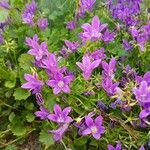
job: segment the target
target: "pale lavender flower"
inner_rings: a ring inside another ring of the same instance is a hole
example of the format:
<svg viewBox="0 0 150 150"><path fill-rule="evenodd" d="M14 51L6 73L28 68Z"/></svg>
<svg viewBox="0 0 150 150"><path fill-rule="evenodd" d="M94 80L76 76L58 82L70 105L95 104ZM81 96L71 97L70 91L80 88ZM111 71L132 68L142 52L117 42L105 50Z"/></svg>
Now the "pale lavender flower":
<svg viewBox="0 0 150 150"><path fill-rule="evenodd" d="M48 26L48 19L46 18L41 18L39 19L38 19L37 23L38 27L42 30L45 30Z"/></svg>
<svg viewBox="0 0 150 150"><path fill-rule="evenodd" d="M104 61L102 63L102 68L104 69L102 73L103 77L107 78L108 77L112 79L114 78L114 73L116 69L116 63L117 63L115 58L111 58L110 62L108 63Z"/></svg>
<svg viewBox="0 0 150 150"><path fill-rule="evenodd" d="M65 40L65 44L69 50L71 50L73 53L77 51L77 49L79 46L78 40L77 42L72 42L68 40Z"/></svg>
<svg viewBox="0 0 150 150"><path fill-rule="evenodd" d="M84 79L87 80L89 79L92 74L92 71L99 66L99 65L101 61L101 59L96 60L92 61L91 61L89 56L88 55L84 55L82 59L82 63L78 62L76 62L77 66L82 70Z"/></svg>
<svg viewBox="0 0 150 150"><path fill-rule="evenodd" d="M0 7L7 9L10 9L10 5L7 3L9 2L3 1L0 2Z"/></svg>
<svg viewBox="0 0 150 150"><path fill-rule="evenodd" d="M42 120L44 120L48 119L48 115L51 113L45 108L46 107L40 106L40 111L36 111L34 114Z"/></svg>
<svg viewBox="0 0 150 150"><path fill-rule="evenodd" d="M102 116L98 116L94 121L90 116L86 116L85 118L85 122L87 127L86 129L82 131L82 135L84 136L87 135L92 134L93 137L98 140L99 138L100 140L101 135L104 134L105 130L104 126L102 126L103 119Z"/></svg>
<svg viewBox="0 0 150 150"><path fill-rule="evenodd" d="M32 0L32 3L31 4L27 4L25 9L22 15L23 23L28 24L32 26L34 26L34 23L33 18L34 20L34 14L36 10L37 6L37 5L34 0Z"/></svg>
<svg viewBox="0 0 150 150"><path fill-rule="evenodd" d="M71 107L66 107L66 108L62 110L60 106L57 104L55 104L54 107L54 114L49 114L48 119L52 121L56 122L61 125L64 124L66 124L67 122L67 124L72 122L74 120L69 116L68 115L71 111Z"/></svg>
<svg viewBox="0 0 150 150"><path fill-rule="evenodd" d="M83 44L84 43L90 40L93 41L97 40L102 39L102 34L101 32L105 30L107 28L107 24L101 24L99 19L98 16L94 16L92 20L91 26L89 23L86 23L81 26L81 27L84 31L85 32L81 32L79 35L82 40Z"/></svg>
<svg viewBox="0 0 150 150"><path fill-rule="evenodd" d="M72 30L76 28L76 23L73 19L71 22L70 20L67 24L66 28Z"/></svg>
<svg viewBox="0 0 150 150"><path fill-rule="evenodd" d="M107 146L108 150L122 150L121 145L119 142L116 146L117 147L115 147L111 145L109 145Z"/></svg>
<svg viewBox="0 0 150 150"><path fill-rule="evenodd" d="M44 84L42 81L38 80L38 76L35 72L33 75L27 74L24 75L24 77L27 82L28 83L24 83L21 87L25 89L29 89L30 92L31 90L33 94L40 93L41 91L41 89Z"/></svg>
<svg viewBox="0 0 150 150"><path fill-rule="evenodd" d="M49 133L53 134L53 139L56 141L60 141L63 137L64 133L66 132L68 128L68 124L65 124L61 126L57 129L55 130L48 130Z"/></svg>
<svg viewBox="0 0 150 150"><path fill-rule="evenodd" d="M51 79L47 81L47 85L53 88L53 93L55 94L59 94L60 92L69 93L70 93L70 87L69 86L71 82L73 79L71 75L67 76L63 76L62 74L58 73L54 76L54 79Z"/></svg>

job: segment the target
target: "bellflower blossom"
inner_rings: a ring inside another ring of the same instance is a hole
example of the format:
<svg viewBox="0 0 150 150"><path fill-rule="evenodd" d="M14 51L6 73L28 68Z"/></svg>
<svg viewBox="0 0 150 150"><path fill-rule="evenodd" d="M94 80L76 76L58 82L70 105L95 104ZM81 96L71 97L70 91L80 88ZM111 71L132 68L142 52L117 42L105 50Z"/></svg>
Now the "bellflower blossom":
<svg viewBox="0 0 150 150"><path fill-rule="evenodd" d="M133 49L133 45L130 43L129 43L127 39L123 39L123 43L122 44L123 48L127 51L129 51Z"/></svg>
<svg viewBox="0 0 150 150"><path fill-rule="evenodd" d="M77 66L81 69L83 73L82 73L85 80L88 80L92 74L92 71L99 66L99 65L101 61L101 59L96 60L92 61L91 60L89 56L88 55L84 55L82 59L82 63L78 62L76 62Z"/></svg>
<svg viewBox="0 0 150 150"><path fill-rule="evenodd" d="M111 32L107 29L102 36L102 40L107 44L112 41L114 40L115 36L115 32Z"/></svg>
<svg viewBox="0 0 150 150"><path fill-rule="evenodd" d="M109 144L108 147L107 145L108 150L122 150L121 145L119 142L116 146L116 147L113 146Z"/></svg>
<svg viewBox="0 0 150 150"><path fill-rule="evenodd" d="M7 3L9 2L3 1L0 2L0 7L7 9L10 9L10 5Z"/></svg>
<svg viewBox="0 0 150 150"><path fill-rule="evenodd" d="M42 120L44 120L48 119L48 117L50 113L45 107L41 106L40 107L40 111L36 111L34 114Z"/></svg>
<svg viewBox="0 0 150 150"><path fill-rule="evenodd" d="M138 149L141 150L145 150L144 146L142 146Z"/></svg>
<svg viewBox="0 0 150 150"><path fill-rule="evenodd" d="M38 76L35 72L33 75L27 74L24 75L24 77L27 82L28 83L24 83L21 87L25 89L29 89L30 92L31 90L33 94L40 93L41 91L41 89L44 84L42 81L38 80Z"/></svg>
<svg viewBox="0 0 150 150"><path fill-rule="evenodd" d="M27 4L25 9L22 15L23 22L26 24L28 24L32 26L34 25L34 20L33 22L34 16L34 14L36 10L37 6L37 5L34 0L32 0L32 3L31 4Z"/></svg>
<svg viewBox="0 0 150 150"><path fill-rule="evenodd" d="M38 27L42 30L45 30L48 26L48 19L46 18L41 18L39 19L38 19L37 23Z"/></svg>
<svg viewBox="0 0 150 150"><path fill-rule="evenodd" d="M144 109L140 112L139 117L142 118L140 119L145 118L150 115L150 91L148 85L146 81L142 81L140 84L139 88L133 88L133 93L135 94L136 98L139 102L139 103Z"/></svg>
<svg viewBox="0 0 150 150"><path fill-rule="evenodd" d="M84 136L87 135L92 134L92 135L96 140L100 139L101 135L104 134L105 130L104 126L102 126L102 120L103 120L102 116L98 116L94 121L90 116L86 116L85 119L86 126L87 126L85 130L82 131L82 135Z"/></svg>
<svg viewBox="0 0 150 150"><path fill-rule="evenodd" d="M85 43L90 40L92 41L96 41L97 40L102 39L102 34L101 32L105 30L107 28L107 24L101 24L99 19L98 16L94 16L92 20L91 26L89 23L86 23L81 26L81 27L84 31L85 32L81 32L79 35L79 36L82 40L83 43Z"/></svg>
<svg viewBox="0 0 150 150"><path fill-rule="evenodd" d="M106 77L113 79L114 77L114 73L116 69L116 63L117 63L115 58L111 58L110 62L108 63L104 61L102 63L102 67L104 70L102 72L103 77L108 78Z"/></svg>
<svg viewBox="0 0 150 150"><path fill-rule="evenodd" d="M71 20L73 21L69 21L67 24L66 28L72 30L76 28L76 24L75 20Z"/></svg>
<svg viewBox="0 0 150 150"><path fill-rule="evenodd" d="M77 42L72 42L68 40L65 40L65 44L69 50L71 50L73 53L76 52L78 47L79 47L79 43Z"/></svg>
<svg viewBox="0 0 150 150"><path fill-rule="evenodd" d="M74 120L69 116L68 115L71 111L71 107L66 107L66 108L62 110L60 106L57 104L55 104L54 107L54 114L49 114L48 117L49 120L56 122L61 125L63 124L67 124L72 122Z"/></svg>
<svg viewBox="0 0 150 150"><path fill-rule="evenodd" d="M47 85L53 88L53 93L55 94L59 94L60 92L69 93L70 93L70 87L69 86L71 82L73 79L71 75L65 76L64 76L60 73L56 73L56 74L53 79L51 79L47 81Z"/></svg>

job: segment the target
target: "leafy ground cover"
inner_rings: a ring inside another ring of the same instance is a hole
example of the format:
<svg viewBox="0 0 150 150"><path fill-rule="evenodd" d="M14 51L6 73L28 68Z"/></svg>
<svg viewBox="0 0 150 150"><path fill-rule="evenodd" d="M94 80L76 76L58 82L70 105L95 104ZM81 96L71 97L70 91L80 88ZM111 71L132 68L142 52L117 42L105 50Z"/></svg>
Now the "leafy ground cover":
<svg viewBox="0 0 150 150"><path fill-rule="evenodd" d="M64 150L124 150L150 150L150 145L150 60L150 5L149 0L59 0L39 0L35 1L15 0L0 1L0 149L9 150Z"/></svg>

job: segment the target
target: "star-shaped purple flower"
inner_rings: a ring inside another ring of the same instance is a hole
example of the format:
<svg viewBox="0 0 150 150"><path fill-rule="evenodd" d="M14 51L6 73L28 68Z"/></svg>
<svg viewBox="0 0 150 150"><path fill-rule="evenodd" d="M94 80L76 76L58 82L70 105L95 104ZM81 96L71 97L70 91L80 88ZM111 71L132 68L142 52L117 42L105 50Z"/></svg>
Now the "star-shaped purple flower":
<svg viewBox="0 0 150 150"><path fill-rule="evenodd" d="M85 122L87 126L87 127L83 132L82 130L82 134L83 136L87 135L92 134L93 137L98 140L99 138L100 140L101 134L102 134L106 131L105 130L104 126L102 126L102 120L103 120L102 116L98 116L95 120L95 122L90 116L86 116L85 118Z"/></svg>
<svg viewBox="0 0 150 150"><path fill-rule="evenodd" d="M108 150L122 150L121 145L119 142L116 146L116 147L113 146L109 144L108 147L107 145Z"/></svg>
<svg viewBox="0 0 150 150"><path fill-rule="evenodd" d="M74 120L69 116L68 115L71 111L71 107L66 107L66 108L62 110L60 106L57 104L55 104L54 107L54 114L49 114L48 117L49 120L56 122L59 124L63 124L70 123Z"/></svg>
<svg viewBox="0 0 150 150"><path fill-rule="evenodd" d="M93 70L98 67L101 61L101 59L99 59L92 61L88 55L84 55L82 59L82 63L78 62L76 62L77 66L82 70L84 79L87 80L89 79L91 75Z"/></svg>

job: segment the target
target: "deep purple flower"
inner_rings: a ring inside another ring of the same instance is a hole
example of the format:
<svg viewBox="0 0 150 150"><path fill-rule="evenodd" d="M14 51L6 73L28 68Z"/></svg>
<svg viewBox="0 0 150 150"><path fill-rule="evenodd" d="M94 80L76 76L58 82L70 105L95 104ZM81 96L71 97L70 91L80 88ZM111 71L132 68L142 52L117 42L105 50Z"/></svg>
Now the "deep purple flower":
<svg viewBox="0 0 150 150"><path fill-rule="evenodd" d="M78 47L79 47L79 43L77 42L72 42L68 40L65 40L65 44L69 50L73 51L71 52L76 52Z"/></svg>
<svg viewBox="0 0 150 150"><path fill-rule="evenodd" d="M45 103L44 102L44 98L43 100L41 93L36 93L35 97L36 95L37 104L41 106L41 104Z"/></svg>
<svg viewBox="0 0 150 150"><path fill-rule="evenodd" d="M106 106L100 99L97 103L97 107L101 110L105 112L109 112L109 110L108 106Z"/></svg>
<svg viewBox="0 0 150 150"><path fill-rule="evenodd" d="M121 145L119 142L116 146L117 147L115 147L111 145L109 145L107 146L108 150L122 150Z"/></svg>
<svg viewBox="0 0 150 150"><path fill-rule="evenodd" d="M101 134L102 134L106 131L105 130L104 126L102 126L102 120L103 120L102 116L98 116L95 120L95 122L90 116L86 116L85 118L85 122L87 126L87 128L83 131L82 132L83 137L84 136L90 134L92 134L93 137L98 140L99 138L100 140Z"/></svg>
<svg viewBox="0 0 150 150"><path fill-rule="evenodd" d="M90 40L93 41L97 40L102 38L102 34L101 32L105 30L107 28L107 24L101 24L99 19L98 16L94 16L92 20L91 26L89 23L86 23L81 26L81 28L85 31L79 34L79 35L82 40L83 44L84 43Z"/></svg>
<svg viewBox="0 0 150 150"><path fill-rule="evenodd" d="M114 83L113 82L111 78L105 78L107 79L103 79L102 82L102 86L108 95L108 96L112 96L112 95L116 94L117 90L117 88L119 84L118 82Z"/></svg>
<svg viewBox="0 0 150 150"><path fill-rule="evenodd" d="M66 28L72 30L76 28L76 23L73 19L71 22L70 20L67 24Z"/></svg>
<svg viewBox="0 0 150 150"><path fill-rule="evenodd" d="M148 117L150 114L150 107L148 108L146 108L141 111L139 115L140 119L142 119Z"/></svg>
<svg viewBox="0 0 150 150"><path fill-rule="evenodd" d="M46 18L41 18L39 19L38 19L37 23L38 27L42 30L45 30L48 26L48 19Z"/></svg>
<svg viewBox="0 0 150 150"><path fill-rule="evenodd" d="M82 70L84 79L87 80L89 79L91 75L93 70L98 67L101 61L101 59L95 60L96 61L91 61L89 56L88 55L84 55L82 59L82 63L78 62L76 62L76 63L81 70Z"/></svg>
<svg viewBox="0 0 150 150"><path fill-rule="evenodd" d="M38 80L38 76L35 72L34 75L26 74L25 73L24 77L27 82L28 83L24 83L21 87L25 89L29 89L30 92L31 90L33 94L38 93L42 92L41 91L41 89L44 84L42 81Z"/></svg>
<svg viewBox="0 0 150 150"><path fill-rule="evenodd" d="M3 1L0 2L0 7L7 9L10 9L10 5L7 3L9 2Z"/></svg>
<svg viewBox="0 0 150 150"><path fill-rule="evenodd" d="M73 80L72 76L63 76L62 74L58 73L57 73L54 78L55 79L51 79L47 81L47 85L53 88L53 93L56 94L61 93L59 92L70 93L70 87L69 86L72 80Z"/></svg>
<svg viewBox="0 0 150 150"><path fill-rule="evenodd" d="M54 107L54 114L49 114L48 119L52 121L59 123L57 124L63 124L70 123L74 120L69 116L67 115L70 113L71 109L71 107L66 107L66 108L62 110L60 106L57 104L55 104Z"/></svg>
<svg viewBox="0 0 150 150"><path fill-rule="evenodd" d="M129 43L127 39L123 39L123 43L122 44L123 48L127 51L131 51L129 50L133 49L133 45L130 43Z"/></svg>
<svg viewBox="0 0 150 150"><path fill-rule="evenodd" d="M115 36L115 32L111 32L107 29L102 36L102 40L107 44L112 41L114 40Z"/></svg>
<svg viewBox="0 0 150 150"><path fill-rule="evenodd" d="M34 0L32 0L32 3L31 4L27 4L25 9L22 15L23 22L26 24L28 24L32 26L34 25L34 19L33 21L34 17L34 14L36 10L37 6L37 5Z"/></svg>
<svg viewBox="0 0 150 150"><path fill-rule="evenodd" d="M107 78L108 77L113 79L114 77L114 72L116 69L116 59L115 58L111 58L110 62L108 63L104 61L103 60L102 65L103 69L104 69L102 73L103 77Z"/></svg>
<svg viewBox="0 0 150 150"><path fill-rule="evenodd" d="M110 104L110 108L115 109L116 109L117 106L122 104L122 101L119 99L116 100Z"/></svg>
<svg viewBox="0 0 150 150"><path fill-rule="evenodd" d="M42 120L44 120L48 119L48 115L51 113L45 108L46 107L40 106L40 111L36 111L34 114Z"/></svg>
<svg viewBox="0 0 150 150"><path fill-rule="evenodd" d="M62 138L64 134L67 130L68 128L68 124L65 124L61 126L57 129L55 130L48 130L49 133L53 134L53 139L56 141L60 141Z"/></svg>

